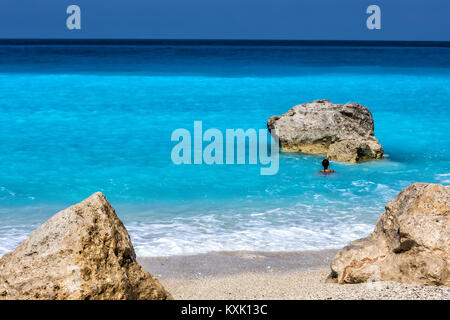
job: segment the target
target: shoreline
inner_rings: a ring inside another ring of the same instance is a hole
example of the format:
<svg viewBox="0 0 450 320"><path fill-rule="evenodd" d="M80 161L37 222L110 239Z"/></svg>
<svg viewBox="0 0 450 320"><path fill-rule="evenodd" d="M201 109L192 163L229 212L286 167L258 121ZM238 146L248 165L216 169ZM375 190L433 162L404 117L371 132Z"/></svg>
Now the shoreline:
<svg viewBox="0 0 450 320"><path fill-rule="evenodd" d="M354 300L379 299L424 300L439 299L450 300L450 287L441 286L437 287L412 284L403 284L392 282L383 282L342 285L325 281L330 271L329 265L338 250L333 249L314 251L269 252L249 251L235 251L215 252L186 256L150 257L138 257L139 263L162 283L175 299L215 300L220 299L232 300L249 299L273 299L328 300L347 299Z"/></svg>
<svg viewBox="0 0 450 320"><path fill-rule="evenodd" d="M157 278L165 278L189 280L201 279L207 277L218 277L253 272L283 274L287 274L295 272L302 272L328 268L338 249L324 249L322 250L288 251L220 251L201 254L189 255L180 255L160 257L138 257L137 260L144 268Z"/></svg>

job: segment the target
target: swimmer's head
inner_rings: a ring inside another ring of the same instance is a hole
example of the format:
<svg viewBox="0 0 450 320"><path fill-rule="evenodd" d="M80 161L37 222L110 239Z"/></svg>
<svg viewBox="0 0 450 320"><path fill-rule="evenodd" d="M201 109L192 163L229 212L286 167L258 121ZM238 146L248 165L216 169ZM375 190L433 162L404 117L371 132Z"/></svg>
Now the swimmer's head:
<svg viewBox="0 0 450 320"><path fill-rule="evenodd" d="M324 170L327 170L329 165L329 163L328 159L324 159L322 162L322 166L324 167Z"/></svg>

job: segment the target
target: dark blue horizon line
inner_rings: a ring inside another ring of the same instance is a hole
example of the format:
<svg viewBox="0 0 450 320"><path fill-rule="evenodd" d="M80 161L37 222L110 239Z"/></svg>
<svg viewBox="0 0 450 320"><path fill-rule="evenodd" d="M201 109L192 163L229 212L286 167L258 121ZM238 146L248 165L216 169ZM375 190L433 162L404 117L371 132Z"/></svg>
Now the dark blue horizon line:
<svg viewBox="0 0 450 320"><path fill-rule="evenodd" d="M22 39L0 38L0 45L106 45L145 45L149 46L156 45L166 45L181 46L185 45L214 46L310 46L367 46L365 47L375 46L386 47L390 46L395 47L450 47L450 41L421 41L365 40L255 40L217 39L75 39L57 38L39 39L35 38L31 39Z"/></svg>

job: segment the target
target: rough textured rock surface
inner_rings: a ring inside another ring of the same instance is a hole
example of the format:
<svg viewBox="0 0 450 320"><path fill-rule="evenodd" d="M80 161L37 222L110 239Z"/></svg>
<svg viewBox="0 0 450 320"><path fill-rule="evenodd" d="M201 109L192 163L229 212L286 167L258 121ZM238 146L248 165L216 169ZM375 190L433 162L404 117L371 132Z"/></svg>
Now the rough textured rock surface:
<svg viewBox="0 0 450 320"><path fill-rule="evenodd" d="M374 124L372 115L367 108L356 103L334 104L327 100L318 100L313 102L295 106L282 116L274 116L268 119L267 126L269 130L276 129L280 140L281 147L283 152L301 152L315 154L326 154L329 160L343 161L352 163L383 158L383 149L378 141L374 136Z"/></svg>
<svg viewBox="0 0 450 320"><path fill-rule="evenodd" d="M158 281L142 268L136 261L136 256L129 236L124 226L102 193L96 193L87 199L58 213L37 229L15 251L5 254L0 260L0 299L167 299L171 298Z"/></svg>
<svg viewBox="0 0 450 320"><path fill-rule="evenodd" d="M330 280L334 280L340 283L357 283L382 280L431 285L450 285L450 186L435 184L415 183L404 189L391 201L386 205L386 209L379 219L373 233L366 238L352 242L338 253L331 264Z"/></svg>

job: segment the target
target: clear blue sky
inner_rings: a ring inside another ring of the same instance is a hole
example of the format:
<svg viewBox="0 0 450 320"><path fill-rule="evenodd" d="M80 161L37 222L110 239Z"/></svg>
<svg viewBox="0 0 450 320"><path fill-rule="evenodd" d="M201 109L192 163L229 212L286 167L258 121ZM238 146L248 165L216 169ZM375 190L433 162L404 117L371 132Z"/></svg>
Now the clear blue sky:
<svg viewBox="0 0 450 320"><path fill-rule="evenodd" d="M0 38L137 38L160 39L281 39L304 40L427 40L450 41L450 0L208 0L0 0ZM82 30L66 30L66 8L71 4L80 5L82 13ZM370 31L366 27L366 8L372 4L380 5L382 13L382 29Z"/></svg>

